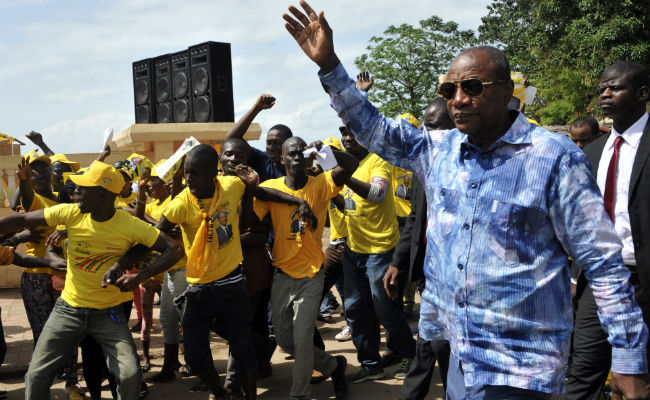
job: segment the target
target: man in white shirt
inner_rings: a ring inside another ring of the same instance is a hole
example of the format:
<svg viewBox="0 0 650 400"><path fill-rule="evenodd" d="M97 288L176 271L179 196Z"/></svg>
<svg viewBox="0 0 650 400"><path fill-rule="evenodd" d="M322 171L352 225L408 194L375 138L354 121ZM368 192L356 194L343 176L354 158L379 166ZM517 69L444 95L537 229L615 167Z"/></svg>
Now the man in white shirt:
<svg viewBox="0 0 650 400"><path fill-rule="evenodd" d="M646 325L650 322L650 207L650 164L647 159L650 153L650 127L646 104L649 98L650 80L648 70L643 65L627 62L619 62L608 67L601 76L599 100L603 113L613 120L612 132L598 139L584 148L604 198L605 208L615 224L615 230L623 244L622 259L630 271L630 282L634 287L636 300L641 307ZM602 391L610 368L611 358L611 346L607 340L607 334L601 327L592 290L587 286L582 293L578 293L580 301L575 324L571 365L567 375L566 399L597 399Z"/></svg>

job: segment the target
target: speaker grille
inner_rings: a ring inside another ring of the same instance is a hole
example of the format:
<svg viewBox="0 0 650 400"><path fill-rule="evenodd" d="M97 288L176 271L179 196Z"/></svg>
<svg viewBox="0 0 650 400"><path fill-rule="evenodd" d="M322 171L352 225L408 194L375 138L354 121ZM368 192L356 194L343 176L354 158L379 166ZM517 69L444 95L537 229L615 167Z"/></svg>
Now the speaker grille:
<svg viewBox="0 0 650 400"><path fill-rule="evenodd" d="M189 109L188 102L184 99L180 99L175 101L173 106L174 122L189 122Z"/></svg>
<svg viewBox="0 0 650 400"><path fill-rule="evenodd" d="M158 102L167 102L170 97L170 88L169 79L166 77L157 77L156 82L156 93Z"/></svg>
<svg viewBox="0 0 650 400"><path fill-rule="evenodd" d="M201 67L192 69L192 85L195 94L199 95L203 95L207 91L209 84L209 77L207 69L207 65Z"/></svg>
<svg viewBox="0 0 650 400"><path fill-rule="evenodd" d="M136 101L137 105L142 105L148 102L149 98L149 87L148 82L143 79L137 79L135 83L135 91Z"/></svg>
<svg viewBox="0 0 650 400"><path fill-rule="evenodd" d="M136 123L150 123L150 109L148 105L141 105L136 108Z"/></svg>
<svg viewBox="0 0 650 400"><path fill-rule="evenodd" d="M206 96L198 96L194 98L193 106L194 108L194 116L197 122L205 122L209 121L210 117L210 99Z"/></svg>
<svg viewBox="0 0 650 400"><path fill-rule="evenodd" d="M182 97L186 95L188 91L188 81L187 76L185 72L179 71L174 74L173 81L173 88L175 97Z"/></svg>

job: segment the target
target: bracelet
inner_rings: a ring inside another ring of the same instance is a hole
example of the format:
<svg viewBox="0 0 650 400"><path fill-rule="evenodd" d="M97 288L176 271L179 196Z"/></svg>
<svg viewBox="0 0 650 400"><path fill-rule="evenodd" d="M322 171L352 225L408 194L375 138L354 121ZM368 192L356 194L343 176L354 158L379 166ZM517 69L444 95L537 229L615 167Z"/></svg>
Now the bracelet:
<svg viewBox="0 0 650 400"><path fill-rule="evenodd" d="M138 200L137 203L138 204L142 205L146 205L147 204L146 201L142 201Z"/></svg>

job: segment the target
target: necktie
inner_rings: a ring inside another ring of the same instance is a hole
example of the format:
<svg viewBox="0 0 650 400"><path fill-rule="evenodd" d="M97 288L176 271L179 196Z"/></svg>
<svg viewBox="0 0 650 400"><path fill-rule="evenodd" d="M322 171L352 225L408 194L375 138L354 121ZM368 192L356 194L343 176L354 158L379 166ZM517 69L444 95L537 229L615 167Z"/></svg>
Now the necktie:
<svg viewBox="0 0 650 400"><path fill-rule="evenodd" d="M613 222L614 220L614 211L616 196L616 180L617 170L620 148L623 142L623 138L621 136L617 136L614 142L614 151L609 164L607 172L604 196L605 209Z"/></svg>

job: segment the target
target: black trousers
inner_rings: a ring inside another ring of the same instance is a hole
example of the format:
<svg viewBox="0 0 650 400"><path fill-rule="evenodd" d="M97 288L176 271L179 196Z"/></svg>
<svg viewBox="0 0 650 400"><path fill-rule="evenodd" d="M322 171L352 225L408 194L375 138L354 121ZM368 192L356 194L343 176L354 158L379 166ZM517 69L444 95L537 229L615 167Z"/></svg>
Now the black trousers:
<svg viewBox="0 0 650 400"><path fill-rule="evenodd" d="M603 330L597 314L598 308L591 288L587 285L582 292L579 298L579 305L574 326L573 339L573 346L570 365L567 374L567 383L565 399L570 400L583 400L599 399L604 387L611 365L611 346L607 340L607 335ZM647 299L638 298L640 293L643 297L642 291L637 289L639 285L637 273L632 270L630 282L635 289L635 296L643 312L643 319L647 326L650 322L650 310ZM579 279L585 279L583 274Z"/></svg>
<svg viewBox="0 0 650 400"><path fill-rule="evenodd" d="M403 400L423 400L428 393L430 387L436 361L438 361L439 371L444 389L446 390L447 373L449 364L450 346L448 341L428 341L418 337L416 341L416 353L403 384L401 391L403 396Z"/></svg>

